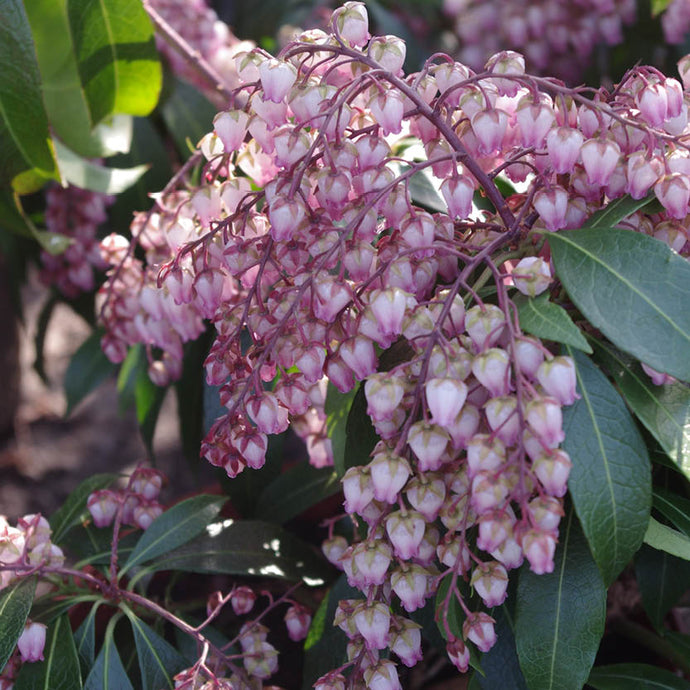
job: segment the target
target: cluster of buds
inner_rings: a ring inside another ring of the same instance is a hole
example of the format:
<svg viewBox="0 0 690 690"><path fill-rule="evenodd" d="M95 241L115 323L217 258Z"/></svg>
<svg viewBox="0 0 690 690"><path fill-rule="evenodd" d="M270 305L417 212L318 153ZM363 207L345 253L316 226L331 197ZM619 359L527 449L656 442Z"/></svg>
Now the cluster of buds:
<svg viewBox="0 0 690 690"><path fill-rule="evenodd" d="M11 526L4 516L0 516L0 589L4 588L22 576L24 572L41 567L60 567L64 562L64 555L61 549L51 542L51 528L47 520L39 514L28 514L18 519L16 527Z"/></svg>
<svg viewBox="0 0 690 690"><path fill-rule="evenodd" d="M95 526L100 528L110 526L115 519L118 511L122 511L121 523L144 530L163 512L163 507L157 500L166 478L161 471L150 468L137 468L130 478L127 488L119 490L110 489L98 490L89 495L87 502L87 508L92 517Z"/></svg>
<svg viewBox="0 0 690 690"><path fill-rule="evenodd" d="M458 58L472 67L480 68L489 56L508 46L523 53L536 71L572 81L580 79L597 46L602 44L617 45L623 42L623 28L636 20L636 0L579 0L572 2L565 0L511 0L504 2L497 0L443 0L444 13L453 21L454 33L459 43Z"/></svg>
<svg viewBox="0 0 690 690"><path fill-rule="evenodd" d="M63 187L55 185L48 188L46 192L45 221L48 231L59 234L72 240L71 244L60 255L53 255L43 250L40 255L41 263L40 279L45 285L54 286L66 297L73 298L84 292L89 292L95 288L95 272L102 272L107 267L100 255L98 229L107 219L107 207L113 203L113 197L72 186Z"/></svg>
<svg viewBox="0 0 690 690"><path fill-rule="evenodd" d="M405 43L395 36L370 37L365 4L350 1L332 15L331 32L306 31L274 58L258 48L237 57L239 106L220 112L199 148L207 160L201 186L161 199L161 211L136 220L132 231L146 249L147 266L116 250L127 241L110 238L111 283L102 290L106 353L117 359L134 341L157 347L171 360L209 319L217 334L206 362L206 374L228 412L212 426L201 451L231 476L264 464L268 435L281 433L292 423L311 443L311 460L319 466L333 462L324 429L326 397L363 388L368 415L380 440L366 464L349 469L343 480L346 511L367 528L362 540L350 545L335 537L324 550L366 598L341 602L336 622L349 638L349 682L387 690L399 687L395 663L381 652L389 648L403 664L413 665L420 657L419 629L396 606L409 613L421 608L443 579L450 584L439 622L447 637L449 658L460 670L467 667L471 644L486 652L495 642L493 621L485 611L505 600L509 572L526 560L535 573L551 572L571 461L563 450L562 407L575 401L575 365L519 331L511 301L515 289L531 297L548 290L553 280L548 247L538 249L533 237L580 226L588 216L626 193L637 199L654 193L663 210L651 214L641 210L625 221L626 227L655 236L683 254L689 250L686 219L690 205L690 156L679 140L688 128L687 58L680 65L682 83L651 68L636 67L611 94L601 89L593 100L555 80L527 75L523 56L508 51L493 56L478 75L464 64L436 56L417 74L404 75ZM416 202L414 188L421 180L438 193L431 202ZM523 185L508 201L499 193L494 178ZM458 606L465 618L461 631L448 628L448 608ZM480 190L494 207L480 212L472 201ZM316 687L341 687L343 668ZM495 290L485 293L480 268L494 277ZM122 293L123 276L136 264L136 280Z"/></svg>
<svg viewBox="0 0 690 690"><path fill-rule="evenodd" d="M240 52L250 50L255 46L251 41L240 41L233 33L226 23L222 21L205 0L151 0L150 5L173 30L196 52L211 65L227 86L234 88L238 82L234 58ZM161 37L157 36L156 42L158 50L165 56L174 72L180 77L206 91L212 99L215 95L209 88L209 83L200 79L198 71L190 67L189 63Z"/></svg>
<svg viewBox="0 0 690 690"><path fill-rule="evenodd" d="M237 636L230 644L237 643L243 652L239 655L233 655L233 660L240 656L244 665L242 670L228 663L228 670L231 675L227 678L220 678L210 670L209 666L223 667L223 659L204 660L200 659L194 666L179 673L175 678L175 687L187 690L260 690L264 687L263 682L270 678L278 669L278 650L267 640L269 629L258 621L270 610L281 603L290 603L284 618L289 638L297 642L305 639L311 622L311 615L305 607L284 597L274 602L269 594L270 603L268 607L257 619L248 621L242 625ZM213 619L229 601L235 614L242 617L252 612L257 598L255 593L249 586L238 586L225 596L220 592L213 593L209 598L207 605L207 622Z"/></svg>

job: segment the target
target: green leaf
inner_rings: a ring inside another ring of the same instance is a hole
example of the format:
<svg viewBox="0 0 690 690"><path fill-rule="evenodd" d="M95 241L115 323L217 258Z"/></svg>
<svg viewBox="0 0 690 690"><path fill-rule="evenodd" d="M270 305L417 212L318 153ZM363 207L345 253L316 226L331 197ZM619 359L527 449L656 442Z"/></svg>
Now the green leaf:
<svg viewBox="0 0 690 690"><path fill-rule="evenodd" d="M690 563L662 551L643 545L635 556L635 573L644 608L650 620L657 630L661 630L665 616L688 588L690 580Z"/></svg>
<svg viewBox="0 0 690 690"><path fill-rule="evenodd" d="M109 627L104 642L84 685L85 690L134 690L133 685L127 675L114 642L111 628Z"/></svg>
<svg viewBox="0 0 690 690"><path fill-rule="evenodd" d="M670 644L680 657L690 661L690 635L666 630L664 633L664 639Z"/></svg>
<svg viewBox="0 0 690 690"><path fill-rule="evenodd" d="M26 577L0 591L0 671L2 670L13 652L17 641L24 629L25 623L32 605L35 592L36 582L35 577Z"/></svg>
<svg viewBox="0 0 690 690"><path fill-rule="evenodd" d="M144 164L126 169L107 167L93 163L72 151L58 141L55 141L55 148L59 163L61 172L65 180L74 186L96 192L115 195L124 191L136 183L148 170L148 165Z"/></svg>
<svg viewBox="0 0 690 690"><path fill-rule="evenodd" d="M582 227L592 229L605 229L615 227L623 220L650 203L655 198L652 193L642 199L636 200L628 195L619 198L611 202L601 209L590 216Z"/></svg>
<svg viewBox="0 0 690 690"><path fill-rule="evenodd" d="M496 621L497 641L489 652L483 654L481 658L481 665L484 675L476 674L478 686L483 690L497 690L501 688L513 690L527 690L527 686L519 664L514 633L505 606L493 610L492 614Z"/></svg>
<svg viewBox="0 0 690 690"><path fill-rule="evenodd" d="M195 540L153 561L148 566L157 570L177 570L199 573L218 573L272 577L296 581L301 579L309 586L323 585L332 575L331 569L316 550L275 524L259 521L225 519L207 526L206 533Z"/></svg>
<svg viewBox="0 0 690 690"><path fill-rule="evenodd" d="M653 507L660 512L676 527L686 536L690 537L690 500L686 499L667 489L659 487L654 489L653 498Z"/></svg>
<svg viewBox="0 0 690 690"><path fill-rule="evenodd" d="M261 516L264 520L281 524L286 522L323 500L337 493L341 487L338 475L332 468L315 468L307 462L302 462L280 475L261 492L255 514Z"/></svg>
<svg viewBox="0 0 690 690"><path fill-rule="evenodd" d="M0 5L0 187L22 172L34 169L37 173L36 182L29 185L35 189L41 186L37 178L58 178L58 170L51 146L48 122L42 98L39 72L31 30L22 0L4 0Z"/></svg>
<svg viewBox="0 0 690 690"><path fill-rule="evenodd" d="M152 441L156 423L167 389L156 386L150 379L148 375L148 361L145 348L141 345L136 345L130 349L120 369L117 386L120 397L120 406L122 410L134 405L141 433L148 450L152 453Z"/></svg>
<svg viewBox="0 0 690 690"><path fill-rule="evenodd" d="M379 439L375 431L370 418L367 413L367 403L363 383L357 390L351 405L345 428L345 448L343 473L350 467L367 464L370 459L370 455Z"/></svg>
<svg viewBox="0 0 690 690"><path fill-rule="evenodd" d="M580 330L571 319L567 312L562 307L549 301L547 292L537 297L529 299L523 296L517 296L514 301L518 309L518 314L521 330L543 339L558 342L573 347L591 354L592 349Z"/></svg>
<svg viewBox="0 0 690 690"><path fill-rule="evenodd" d="M596 690L690 690L690 683L667 670L649 665L632 663L595 667L586 682Z"/></svg>
<svg viewBox="0 0 690 690"><path fill-rule="evenodd" d="M74 634L75 643L78 656L84 668L89 669L94 665L95 657L95 631L96 615L102 602L95 602L90 609L88 614Z"/></svg>
<svg viewBox="0 0 690 690"><path fill-rule="evenodd" d="M690 480L690 389L681 383L659 386L654 385L638 363L603 341L592 339L595 344L598 359L605 365L616 382L622 395L631 409L661 446L681 472Z"/></svg>
<svg viewBox="0 0 690 690"><path fill-rule="evenodd" d="M434 213L439 212L444 213L448 213L448 208L443 198L430 181L429 177L430 171L426 169L417 172L409 179L409 190L412 201L416 204L420 205ZM400 166L404 169L408 166Z"/></svg>
<svg viewBox="0 0 690 690"><path fill-rule="evenodd" d="M183 158L187 158L201 138L211 130L213 121L218 109L195 88L180 79L174 78L170 94L161 107L161 113L166 125L170 131L179 153Z"/></svg>
<svg viewBox="0 0 690 690"><path fill-rule="evenodd" d="M328 436L331 441L335 469L338 475L342 476L347 469L346 459L347 425L349 416L357 389L353 389L347 393L341 393L333 384L329 382L326 396L325 409Z"/></svg>
<svg viewBox="0 0 690 690"><path fill-rule="evenodd" d="M526 563L519 573L515 635L520 666L530 690L581 690L593 664L604 629L606 613L606 589L596 564L592 558L572 507L563 520L561 526L560 541L556 549L554 571L548 574L536 575L529 570Z"/></svg>
<svg viewBox="0 0 690 690"><path fill-rule="evenodd" d="M671 2L671 0L651 0L652 17L656 17L667 9Z"/></svg>
<svg viewBox="0 0 690 690"><path fill-rule="evenodd" d="M69 415L83 399L116 371L116 365L109 361L101 347L102 329L97 329L84 341L72 357L68 366L64 380L65 393L67 402L67 408L65 414Z"/></svg>
<svg viewBox="0 0 690 690"><path fill-rule="evenodd" d="M334 617L339 601L347 599L357 599L362 597L361 592L348 585L345 575L341 575L326 594L315 614L307 637L304 644L304 657L302 690L310 690L317 679L331 670L347 662L347 638L343 631L333 625Z"/></svg>
<svg viewBox="0 0 690 690"><path fill-rule="evenodd" d="M573 464L568 484L575 507L595 560L606 583L610 584L630 560L641 544L647 527L651 508L651 469L645 444L621 397L605 376L584 354L569 350L576 364L579 399L564 411L563 427L565 434L563 447L570 456Z"/></svg>
<svg viewBox="0 0 690 690"><path fill-rule="evenodd" d="M123 113L142 116L148 115L156 105L162 84L162 72L155 45L153 28L140 0L67 0L68 14L77 60L78 71L89 109L92 124L96 124L112 113Z"/></svg>
<svg viewBox="0 0 690 690"><path fill-rule="evenodd" d="M80 560L80 565L106 565L110 564L112 545L112 528L97 528L91 524L84 526L80 525L68 533L63 543L67 550ZM140 533L133 531L121 537L118 543L118 559L121 563L129 556L140 537Z"/></svg>
<svg viewBox="0 0 690 690"><path fill-rule="evenodd" d="M97 127L92 133L88 106L79 78L67 13L67 0L30 0L25 6L35 42L36 54L41 74L43 99L53 133L71 149L83 156L98 157L113 153L113 144L120 150L128 144L127 130L131 130L131 121L121 119L108 126Z"/></svg>
<svg viewBox="0 0 690 690"><path fill-rule="evenodd" d="M161 690L165 688L173 689L174 685L171 677L188 665L183 656L165 640L128 609L123 609L129 620L134 634L143 690Z"/></svg>
<svg viewBox="0 0 690 690"><path fill-rule="evenodd" d="M679 558L690 561L690 537L667 526L660 523L653 518L650 518L648 528L644 536L644 542L657 550L661 550Z"/></svg>
<svg viewBox="0 0 690 690"><path fill-rule="evenodd" d="M15 690L81 690L82 684L79 662L68 616L63 615L54 622L48 629L44 651L44 660L23 665L14 686Z"/></svg>
<svg viewBox="0 0 690 690"><path fill-rule="evenodd" d="M690 263L670 249L664 242L640 233L616 228L576 230L549 234L549 240L557 273L570 297L587 319L615 345L657 370L668 373L682 380L690 380L690 311L686 308L690 293Z"/></svg>
<svg viewBox="0 0 690 690"><path fill-rule="evenodd" d="M84 481L72 491L58 510L53 513L49 520L52 531L51 539L53 543L60 544L71 527L81 523L82 516L86 510L86 503L89 495L95 491L103 489L110 485L119 477L115 474L106 473L93 475Z"/></svg>
<svg viewBox="0 0 690 690"><path fill-rule="evenodd" d="M157 517L141 536L136 546L120 571L121 575L136 565L147 562L161 555L171 551L185 544L204 531L207 527L217 516L227 499L223 497L208 495L198 495L178 503Z"/></svg>

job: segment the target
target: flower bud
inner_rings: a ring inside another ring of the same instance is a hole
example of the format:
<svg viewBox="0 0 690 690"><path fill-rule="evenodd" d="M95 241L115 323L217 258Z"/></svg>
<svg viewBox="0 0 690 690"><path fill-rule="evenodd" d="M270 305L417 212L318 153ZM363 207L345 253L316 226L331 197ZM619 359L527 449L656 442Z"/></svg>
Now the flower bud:
<svg viewBox="0 0 690 690"><path fill-rule="evenodd" d="M329 673L316 680L314 686L314 690L345 690L346 686L344 676L341 674Z"/></svg>
<svg viewBox="0 0 690 690"><path fill-rule="evenodd" d="M368 403L367 412L375 421L392 419L402 400L405 390L403 383L399 378L386 374L374 374L365 382L365 395Z"/></svg>
<svg viewBox="0 0 690 690"><path fill-rule="evenodd" d="M571 357L555 357L550 360L543 362L539 367L536 373L536 377L539 383L548 395L556 399L563 405L570 405L574 403L576 399L580 397L576 391L577 382L574 362Z"/></svg>
<svg viewBox="0 0 690 690"><path fill-rule="evenodd" d="M507 595L508 576L505 567L496 561L481 564L476 567L473 572L470 580L470 584L482 599L487 608L491 608L502 604Z"/></svg>
<svg viewBox="0 0 690 690"><path fill-rule="evenodd" d="M390 617L390 611L387 605L380 602L374 602L370 604L363 602L356 606L353 616L353 620L357 630L364 638L368 649L383 649L388 646L389 639Z"/></svg>
<svg viewBox="0 0 690 690"><path fill-rule="evenodd" d="M369 466L375 499L392 504L396 502L399 494L411 473L409 463L403 458L390 452L376 454Z"/></svg>
<svg viewBox="0 0 690 690"><path fill-rule="evenodd" d="M269 643L265 641L259 643L252 649L251 653L243 657L243 662L246 670L249 675L261 679L267 679L278 670L278 651Z"/></svg>
<svg viewBox="0 0 690 690"><path fill-rule="evenodd" d="M370 471L368 467L352 467L347 471L343 477L342 482L345 499L344 505L345 509L348 513L360 513L374 498L374 489Z"/></svg>
<svg viewBox="0 0 690 690"><path fill-rule="evenodd" d="M489 426L496 436L507 445L514 445L521 433L521 428L519 416L517 413L517 399L513 396L501 396L503 397L492 398L485 404L484 409Z"/></svg>
<svg viewBox="0 0 690 690"><path fill-rule="evenodd" d="M427 380L425 384L425 389L427 404L432 416L432 421L442 427L446 428L454 422L466 401L468 389L466 384L459 380L451 378L434 377Z"/></svg>
<svg viewBox="0 0 690 690"><path fill-rule="evenodd" d="M395 555L402 560L408 560L416 556L420 544L424 535L425 527L425 522L423 516L419 513L415 511L397 511L390 514L386 519L386 531L395 551Z"/></svg>
<svg viewBox="0 0 690 690"><path fill-rule="evenodd" d="M242 144L246 135L249 118L248 114L241 110L235 109L218 113L213 120L214 130L217 135L222 141L226 153L231 153L237 151Z"/></svg>
<svg viewBox="0 0 690 690"><path fill-rule="evenodd" d="M564 496L567 490L567 482L572 465L569 457L567 453L560 449L555 449L549 453L540 455L532 464L532 470L543 487L548 494L559 498Z"/></svg>
<svg viewBox="0 0 690 690"><path fill-rule="evenodd" d="M22 662L34 662L44 660L43 652L45 644L47 626L37 622L27 621L23 630L17 642L17 647L21 657Z"/></svg>
<svg viewBox="0 0 690 690"><path fill-rule="evenodd" d="M401 687L397 671L394 663L386 659L382 659L367 668L364 672L364 679L367 690L401 690Z"/></svg>
<svg viewBox="0 0 690 690"><path fill-rule="evenodd" d="M475 644L480 651L485 652L489 651L496 641L497 637L494 628L495 620L485 613L470 613L463 624L463 636L467 639Z"/></svg>
<svg viewBox="0 0 690 690"><path fill-rule="evenodd" d="M489 155L497 152L501 150L506 133L509 119L507 113L500 109L495 108L478 111L471 119L471 124L472 130L479 144L479 153L483 155Z"/></svg>
<svg viewBox="0 0 690 690"><path fill-rule="evenodd" d="M449 214L453 219L463 220L469 217L472 210L473 195L475 191L475 187L470 178L465 175L457 175L444 179L440 187L440 190L447 205Z"/></svg>
<svg viewBox="0 0 690 690"><path fill-rule="evenodd" d="M306 638L311 624L312 617L306 608L296 603L288 609L284 618L290 639L294 641L299 641Z"/></svg>
<svg viewBox="0 0 690 690"><path fill-rule="evenodd" d="M290 64L277 59L272 58L263 61L259 66L259 71L261 83L264 93L265 98L275 103L280 103L285 97L292 87L296 80L297 76L295 68Z"/></svg>
<svg viewBox="0 0 690 690"><path fill-rule="evenodd" d="M558 400L550 397L541 397L533 400L528 403L525 409L525 418L530 428L546 447L551 448L555 448L562 442L565 437L562 427L562 417L561 406Z"/></svg>
<svg viewBox="0 0 690 690"><path fill-rule="evenodd" d="M559 127L550 131L547 136L546 141L548 155L554 171L559 174L566 174L572 172L579 156L584 140L582 133L578 130L570 127Z"/></svg>
<svg viewBox="0 0 690 690"><path fill-rule="evenodd" d="M559 186L550 186L552 187L538 190L534 196L533 203L535 208L549 231L557 231L567 226L566 219L568 208L568 194L565 189Z"/></svg>
<svg viewBox="0 0 690 690"><path fill-rule="evenodd" d="M265 391L253 397L247 401L246 406L247 412L256 425L260 432L267 434L279 434L286 430L288 425L288 413L286 408L281 405L275 395L269 391Z"/></svg>
<svg viewBox="0 0 690 690"><path fill-rule="evenodd" d="M384 583L386 576L392 557L392 549L387 543L378 540L374 541L367 540L358 544L353 548L352 557L354 562L353 575L356 568L358 576L356 578L358 586L365 587L372 585L380 585Z"/></svg>
<svg viewBox="0 0 690 690"><path fill-rule="evenodd" d="M115 492L108 490L99 490L89 495L87 502L87 507L94 521L95 527L106 527L110 525L114 519L119 506L119 500L118 496Z"/></svg>
<svg viewBox="0 0 690 690"><path fill-rule="evenodd" d="M436 476L426 473L418 477L413 478L408 484L406 488L406 495L408 500L414 509L421 513L428 522L433 522L436 518L446 496L446 489L444 481Z"/></svg>
<svg viewBox="0 0 690 690"><path fill-rule="evenodd" d="M406 45L404 41L395 36L388 35L373 38L370 42L368 48L368 55L374 60L379 63L382 69L390 72L394 75L398 75L401 71L403 66L406 54Z"/></svg>
<svg viewBox="0 0 690 690"><path fill-rule="evenodd" d="M687 175L680 173L673 173L663 177L655 184L654 189L655 194L671 217L681 220L687 216L690 199L690 180Z"/></svg>
<svg viewBox="0 0 690 690"><path fill-rule="evenodd" d="M587 180L590 185L594 185L605 186L619 163L621 152L619 146L613 141L606 139L590 139L584 143L581 149L581 156L584 168L587 174Z"/></svg>
<svg viewBox="0 0 690 690"><path fill-rule="evenodd" d="M322 551L329 562L339 568L342 568L340 560L348 547L347 541L344 537L336 535L324 541L321 547Z"/></svg>
<svg viewBox="0 0 690 690"><path fill-rule="evenodd" d="M544 353L542 348L537 340L527 336L523 336L515 341L513 355L521 373L529 378L535 378L539 366L544 360Z"/></svg>
<svg viewBox="0 0 690 690"><path fill-rule="evenodd" d="M404 665L411 668L422 659L421 640L421 626L412 621L399 616L394 617L394 631L392 634L390 646L391 651L397 655Z"/></svg>
<svg viewBox="0 0 690 690"><path fill-rule="evenodd" d="M407 612L411 612L423 607L425 603L428 587L429 575L428 571L418 564L412 563L401 563L400 568L393 572L390 579L392 589L399 598L403 607Z"/></svg>
<svg viewBox="0 0 690 690"><path fill-rule="evenodd" d="M165 476L161 471L151 468L139 468L134 472L130 482L130 487L133 492L139 494L146 500L152 500L157 498L165 480Z"/></svg>
<svg viewBox="0 0 690 690"><path fill-rule="evenodd" d="M520 292L530 297L534 297L545 291L549 286L552 280L551 270L548 263L539 257L525 257L519 261L511 273L513 283Z"/></svg>
<svg viewBox="0 0 690 690"><path fill-rule="evenodd" d="M360 47L366 44L370 37L368 29L368 17L366 6L361 2L346 2L341 8L334 13L333 18L336 22L337 29L340 37L354 46Z"/></svg>
<svg viewBox="0 0 690 690"><path fill-rule="evenodd" d="M475 346L477 351L481 351L486 347L491 347L500 337L503 332L506 320L503 312L498 306L489 304L482 308L478 305L468 310L466 314L465 323L466 330Z"/></svg>
<svg viewBox="0 0 690 690"><path fill-rule="evenodd" d="M448 640L446 647L446 652L450 661L461 673L466 673L469 667L470 653L469 649L460 638L455 638L453 637Z"/></svg>
<svg viewBox="0 0 690 690"><path fill-rule="evenodd" d="M476 356L472 365L472 371L474 375L485 388L487 388L492 397L506 396L511 390L510 369L510 359L508 355L504 350L496 348L491 348Z"/></svg>
<svg viewBox="0 0 690 690"><path fill-rule="evenodd" d="M437 470L441 465L449 440L449 435L438 425L419 421L411 426L408 435L407 442L419 460L419 469L423 472Z"/></svg>
<svg viewBox="0 0 690 690"><path fill-rule="evenodd" d="M556 536L552 533L534 529L530 529L522 537L522 546L525 556L530 564L530 569L536 574L540 575L553 572L554 564L553 558L556 544Z"/></svg>
<svg viewBox="0 0 690 690"><path fill-rule="evenodd" d="M246 586L239 586L231 594L230 602L236 615L245 615L252 610L257 597L253 590Z"/></svg>
<svg viewBox="0 0 690 690"><path fill-rule="evenodd" d="M133 514L132 521L135 526L145 531L152 523L158 517L163 514L163 507L158 503L154 501L142 501L133 509Z"/></svg>

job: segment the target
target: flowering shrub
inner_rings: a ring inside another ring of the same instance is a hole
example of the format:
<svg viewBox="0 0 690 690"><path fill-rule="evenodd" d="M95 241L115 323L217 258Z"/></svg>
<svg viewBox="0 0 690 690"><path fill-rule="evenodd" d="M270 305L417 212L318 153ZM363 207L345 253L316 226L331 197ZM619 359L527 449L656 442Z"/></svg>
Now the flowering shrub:
<svg viewBox="0 0 690 690"><path fill-rule="evenodd" d="M522 687L603 687L621 668L592 665L604 630L606 592L634 556L645 608L658 629L683 590L656 606L649 570L685 572L690 555L687 500L667 488L669 472L687 488L690 324L683 302L690 285L688 218L690 207L690 150L687 146L690 58L679 61L679 80L652 67L636 66L612 89L569 88L555 78L532 75L519 52L499 51L479 71L438 53L414 73L404 73L406 43L394 35L371 36L366 5L350 1L334 12L328 29L303 32L275 57L258 47L236 56L237 87L221 87L227 106L148 211L136 214L129 237L112 233L100 243L109 274L96 299L104 353L126 371L136 353L154 384L162 388L183 378L190 345L208 331L212 341L203 363L208 396L217 391L220 414L208 423L200 455L236 483L271 464L271 438L292 429L304 440L311 467L294 467L263 489L256 517L282 498L284 522L342 487L342 509L324 521L324 558L343 573L315 614L287 591L218 644L209 627L229 601L235 618L253 613L257 594L245 584L209 596L204 621L196 627L154 601L151 575L161 571L276 576L321 586L333 573L304 544L295 541L293 560L282 554L294 536L268 523L217 519L223 500L208 496L193 497L165 511L157 498L163 483L158 471L138 469L121 491L94 485L79 491L60 536L86 531L93 543L78 563L96 572L31 559L23 548L2 566L14 577L38 572L59 588L59 578L80 578L98 593L84 627L104 601L116 610L107 627L101 652L127 677L114 646L113 630L122 614L130 621L144 687L163 682L186 688L258 688L278 670L278 652L260 619L287 601L286 636L306 644L305 682L319 688L397 689L434 644L460 672L482 669L481 687ZM141 615L161 617L197 643L190 663L140 619ZM149 676L146 645L172 661ZM326 669L308 659L334 647L338 650ZM103 562L94 533L107 527L110 534ZM684 672L689 668L670 642L669 658ZM651 449L666 459L652 480ZM655 678L660 669L642 667L624 672ZM88 676L103 672L92 646ZM123 525L147 530L128 544ZM31 596L19 602L26 620Z"/></svg>

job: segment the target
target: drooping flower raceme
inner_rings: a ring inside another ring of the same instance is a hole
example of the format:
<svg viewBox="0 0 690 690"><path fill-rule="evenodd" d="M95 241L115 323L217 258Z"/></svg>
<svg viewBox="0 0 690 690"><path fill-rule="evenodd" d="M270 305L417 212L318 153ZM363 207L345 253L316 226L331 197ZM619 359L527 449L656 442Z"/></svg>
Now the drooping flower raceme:
<svg viewBox="0 0 690 690"><path fill-rule="evenodd" d="M132 231L145 252L145 262L135 257L125 238L109 237L101 247L112 268L100 295L106 354L118 362L133 343L146 344L153 381L164 384L180 376L183 343L197 337L209 321L216 333L205 364L208 383L219 387L224 412L203 441L202 455L232 476L263 466L269 436L292 426L304 439L313 465L334 464L325 413L326 401L359 388L378 440L370 455L343 473L344 509L367 527L355 544L331 535L323 550L364 597L340 603L335 622L350 639L348 667L323 678L318 687L340 687L343 672L358 686L398 688L396 665L380 655L388 647L404 665L421 655L414 623L391 608L395 601L407 613L422 607L444 579L448 586L444 607L460 607L466 622L453 631L442 615L451 661L466 669L470 645L486 651L495 641L493 621L485 610L503 601L510 572L526 560L535 573L551 572L571 460L563 450L562 407L576 400L573 364L520 331L510 304L515 288L532 296L549 289L553 277L549 256L533 238L580 226L591 213L626 193L655 194L665 210L649 215L640 210L625 221L629 228L651 233L686 253L687 230L679 218L688 214L690 159L675 137L687 128L687 104L681 83L642 66L630 72L612 95L601 90L593 101L555 81L526 75L523 57L511 52L494 56L481 74L449 59L429 62L417 74L403 74L404 44L395 37L370 37L364 4L353 2L334 12L330 32L307 31L274 58L258 49L237 57L242 107L230 106L215 118L215 129L199 143L205 162L199 187L167 193L150 214L136 218ZM649 83L666 96L667 110L640 101L640 90ZM493 180L524 183L507 203ZM256 640L258 674L270 674L273 664ZM476 189L488 198L494 209L480 212L471 202ZM303 635L304 620L291 614L292 635ZM432 191L423 201L414 192L421 181ZM504 249L521 259L507 269ZM461 595L460 579L473 591L472 598ZM483 272L494 280L493 289L485 292ZM640 152L653 164L641 171Z"/></svg>

